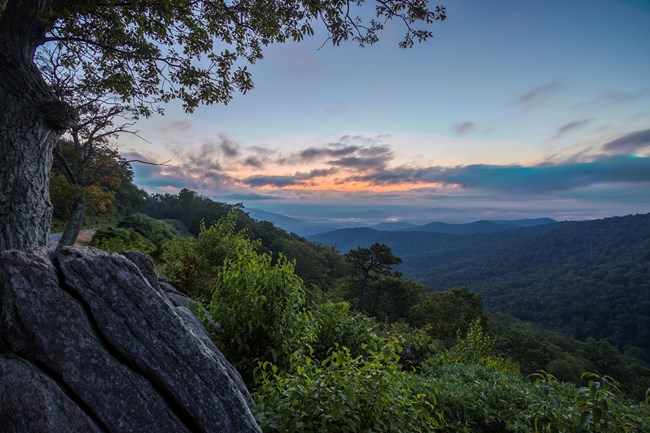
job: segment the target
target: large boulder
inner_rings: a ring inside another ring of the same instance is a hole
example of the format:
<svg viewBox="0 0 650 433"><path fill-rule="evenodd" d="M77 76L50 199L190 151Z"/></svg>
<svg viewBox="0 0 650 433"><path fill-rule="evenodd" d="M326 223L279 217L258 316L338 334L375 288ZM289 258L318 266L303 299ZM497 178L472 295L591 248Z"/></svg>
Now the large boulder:
<svg viewBox="0 0 650 433"><path fill-rule="evenodd" d="M29 252L11 251L0 252L0 407L0 424L3 432L146 432L159 433L206 432L261 432L251 412L252 401L239 375L212 343L180 294L173 292L174 302L166 295L173 289L160 284L147 257L133 253L127 254L130 258L89 248L67 247L55 253L44 249Z"/></svg>

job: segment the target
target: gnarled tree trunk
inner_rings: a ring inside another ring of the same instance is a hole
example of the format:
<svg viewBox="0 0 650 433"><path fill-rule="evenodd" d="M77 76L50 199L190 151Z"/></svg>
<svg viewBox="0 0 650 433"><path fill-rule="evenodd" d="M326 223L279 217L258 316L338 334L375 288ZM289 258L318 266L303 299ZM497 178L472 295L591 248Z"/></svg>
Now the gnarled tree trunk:
<svg viewBox="0 0 650 433"><path fill-rule="evenodd" d="M48 182L52 159L52 150L62 131L75 121L74 111L56 99L43 80L33 61L34 54L48 28L42 17L46 16L50 1L8 0L0 10L0 99L0 250L17 249L23 250L46 245L51 221L51 206L49 200Z"/></svg>

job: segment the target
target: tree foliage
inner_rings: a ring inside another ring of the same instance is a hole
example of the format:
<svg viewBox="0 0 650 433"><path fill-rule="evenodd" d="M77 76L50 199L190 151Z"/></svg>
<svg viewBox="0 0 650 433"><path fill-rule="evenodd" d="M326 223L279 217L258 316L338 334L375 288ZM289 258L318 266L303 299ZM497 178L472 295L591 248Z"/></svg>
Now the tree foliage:
<svg viewBox="0 0 650 433"><path fill-rule="evenodd" d="M288 233L265 221L255 221L247 215L241 205L233 205L217 202L188 189L182 189L176 194L156 194L148 196L142 208L143 213L158 219L172 219L182 222L193 236L199 236L202 225L209 227L230 213L235 212L234 228L238 231L245 230L250 237L260 242L263 249L272 253L276 259L281 251L287 258L296 260L296 272L303 280L306 288L315 285L322 287L332 286L336 280L347 274L348 270L342 256L333 248L320 245L315 245L296 235ZM215 260L222 256L214 256ZM180 286L186 287L185 283Z"/></svg>
<svg viewBox="0 0 650 433"><path fill-rule="evenodd" d="M58 145L58 151L64 159L56 159L52 167L50 196L54 207L54 218L65 219L69 218L77 201L81 195L85 196L88 216L97 216L109 211L116 200L119 191L133 182L133 173L129 163L118 153L116 149L106 143L95 147L92 153L82 154L77 152L74 142L67 140L61 140ZM82 183L76 180L83 179Z"/></svg>
<svg viewBox="0 0 650 433"><path fill-rule="evenodd" d="M117 95L125 101L132 101L137 113L147 115L160 107L156 104L174 99L181 99L186 110L191 111L201 103L228 103L236 90L245 92L253 88L251 75L244 62L253 63L263 58L263 48L271 44L300 40L313 34L316 26L322 25L327 30L327 37L335 46L349 39L361 45L376 43L379 32L387 21L398 19L406 26L406 33L400 45L408 47L432 37L431 24L446 17L445 9L441 6L431 9L425 0L398 1L394 0L380 1L375 4L374 19L368 19L361 2L333 1L292 2L233 1L225 2L170 0L163 2L72 2L54 1L48 17L51 24L42 42L54 42L63 48L65 65L82 71L83 88L97 94Z"/></svg>
<svg viewBox="0 0 650 433"><path fill-rule="evenodd" d="M294 263L281 256L274 264L271 255L257 253L254 243L238 238L236 245L227 255L221 268L217 271L215 287L209 302L202 307L218 324L207 321L219 347L230 361L235 365L248 383L252 384L257 363L268 361L281 366L288 365L290 356L295 352L303 350L314 339L316 330L313 316L305 309L305 294L301 279L294 274Z"/></svg>
<svg viewBox="0 0 650 433"><path fill-rule="evenodd" d="M397 264L401 263L401 259L393 254L390 248L384 244L376 243L367 248L359 247L346 253L345 257L356 273L357 277L354 282L354 289L358 304L358 309L363 312L369 311L369 303L368 298L372 296L377 300L386 287L382 280L387 277L396 276L393 272L392 267Z"/></svg>
<svg viewBox="0 0 650 433"><path fill-rule="evenodd" d="M431 336L448 344L454 342L458 332L464 333L468 331L470 324L477 322L486 325L488 320L484 310L481 296L465 288L454 288L444 292L431 292L424 295L418 303L411 308L408 319L411 324L426 329Z"/></svg>
<svg viewBox="0 0 650 433"><path fill-rule="evenodd" d="M618 372L625 381L622 391L639 399L647 390L643 368L626 364L612 348L602 341L580 342L549 333L541 341L536 329L494 316L487 323L480 296L464 288L422 296L406 317L412 324L383 322L354 310L338 297L342 292L329 287L304 289L290 261L263 253L237 229L239 211L234 211L229 217L211 226L214 233L203 240L206 248L195 254L226 257L213 271L211 299L201 309L216 342L245 376L256 400L256 416L267 431L442 431L451 433L621 432L649 432L647 403L631 403L607 374L594 374L577 385L558 381L552 373L538 372L527 378L519 372L534 367L525 363L540 355L539 365L562 370L558 364L564 362L572 372L589 368L624 368ZM441 336L453 333L455 337L443 344ZM422 315L409 315L419 309Z"/></svg>
<svg viewBox="0 0 650 433"><path fill-rule="evenodd" d="M218 275L222 269L225 260L235 257L242 249L259 249L259 242L249 240L245 232L237 230L237 213L232 211L208 227L202 222L198 236L177 237L166 244L162 256L163 267L162 271L178 289L206 302L210 298Z"/></svg>

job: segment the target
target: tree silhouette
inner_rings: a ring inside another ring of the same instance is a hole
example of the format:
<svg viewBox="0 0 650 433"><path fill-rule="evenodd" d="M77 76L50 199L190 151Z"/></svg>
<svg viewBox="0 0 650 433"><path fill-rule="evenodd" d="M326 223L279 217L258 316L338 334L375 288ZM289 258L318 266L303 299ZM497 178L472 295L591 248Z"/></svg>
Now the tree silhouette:
<svg viewBox="0 0 650 433"><path fill-rule="evenodd" d="M357 285L358 299L358 307L360 311L367 311L368 307L366 300L368 292L372 282L376 281L382 276L393 275L392 266L402 263L401 258L394 256L391 250L386 244L376 243L368 248L362 247L352 250L345 254L346 259L357 273L359 277Z"/></svg>

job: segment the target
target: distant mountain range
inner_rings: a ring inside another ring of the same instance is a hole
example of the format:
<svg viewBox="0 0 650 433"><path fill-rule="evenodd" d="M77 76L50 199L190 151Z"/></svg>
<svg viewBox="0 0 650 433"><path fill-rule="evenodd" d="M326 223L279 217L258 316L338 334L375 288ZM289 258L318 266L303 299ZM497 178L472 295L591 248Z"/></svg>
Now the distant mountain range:
<svg viewBox="0 0 650 433"><path fill-rule="evenodd" d="M509 220L484 220L460 224L455 224L440 222L433 222L423 225L416 225L404 222L384 223L373 226L371 228L382 231L420 231L438 233L465 234L484 233L489 233L518 228L525 227L531 227L548 224L556 223L555 219L547 218L539 218L535 219Z"/></svg>
<svg viewBox="0 0 650 433"><path fill-rule="evenodd" d="M435 290L464 286L482 294L487 308L505 312L521 319L540 323L551 328L556 327L581 340L587 336L610 339L620 350L643 354L644 359L650 360L650 241L650 213L590 221L555 222L545 219L520 222L522 226L485 232L496 227L510 226L517 222L480 222L456 225L435 223L413 228L401 227L399 231L382 231L369 228L349 228L311 236L309 240L336 247L341 252L378 242L386 244L404 261L399 269L406 275ZM423 231L423 227L433 230L447 230L447 233Z"/></svg>
<svg viewBox="0 0 650 433"><path fill-rule="evenodd" d="M320 215L319 220L332 221L328 223L313 222L253 208L248 208L244 210L254 219L260 221L268 221L288 232L307 237L343 228L352 228L361 226L360 221L369 220L382 220L388 216L382 212L374 210L349 212L336 212ZM417 225L407 222L385 222L370 226L373 230L388 231L419 231L441 233L468 234L475 233L490 233L522 227L527 227L555 223L555 220L548 218L540 218L536 219L510 220L483 220L470 223L456 224L441 222L433 222L423 225Z"/></svg>

